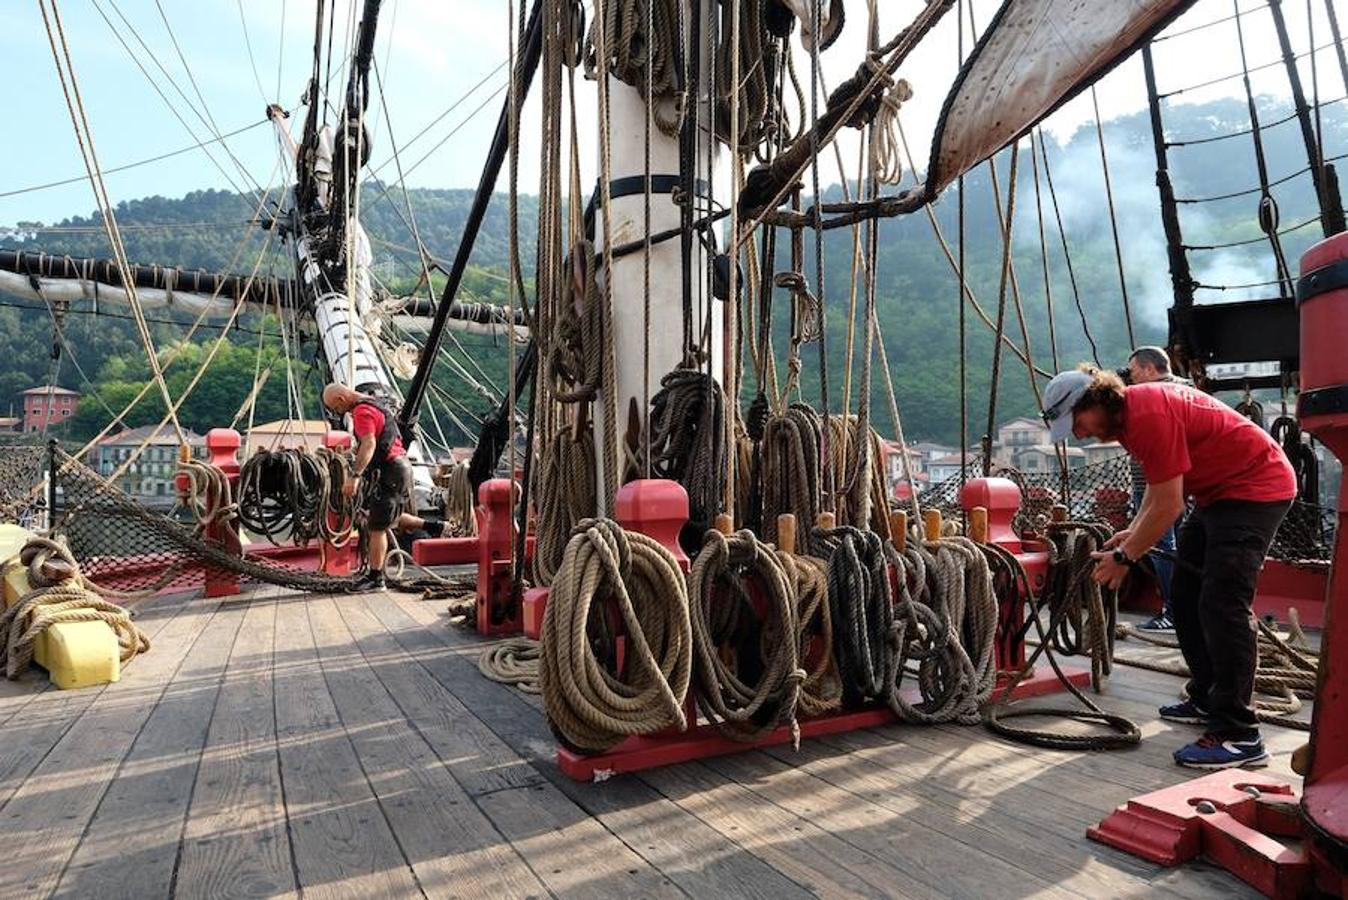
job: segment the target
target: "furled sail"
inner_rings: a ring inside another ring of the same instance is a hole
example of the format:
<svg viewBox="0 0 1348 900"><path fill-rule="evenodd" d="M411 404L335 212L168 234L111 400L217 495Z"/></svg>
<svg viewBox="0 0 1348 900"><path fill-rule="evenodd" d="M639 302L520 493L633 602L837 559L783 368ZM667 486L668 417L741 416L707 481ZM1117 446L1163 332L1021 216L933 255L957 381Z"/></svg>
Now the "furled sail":
<svg viewBox="0 0 1348 900"><path fill-rule="evenodd" d="M965 63L946 100L934 136L925 194L933 198L956 178L1004 147L1112 69L1192 5L1193 0L1109 0L1105 3L1076 0L1006 0Z"/></svg>

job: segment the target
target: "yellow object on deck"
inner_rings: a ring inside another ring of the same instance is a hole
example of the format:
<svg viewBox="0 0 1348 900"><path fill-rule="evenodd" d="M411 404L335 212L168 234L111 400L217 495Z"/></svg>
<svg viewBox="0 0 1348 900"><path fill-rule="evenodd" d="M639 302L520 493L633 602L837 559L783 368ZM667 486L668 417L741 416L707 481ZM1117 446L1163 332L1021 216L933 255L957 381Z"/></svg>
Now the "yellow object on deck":
<svg viewBox="0 0 1348 900"><path fill-rule="evenodd" d="M0 563L8 562L0 575L3 580L3 608L7 609L29 590L25 567L18 561L18 554L26 543L33 538L33 534L20 526L8 523L0 524Z"/></svg>
<svg viewBox="0 0 1348 900"><path fill-rule="evenodd" d="M6 611L0 617L0 655L6 676L13 679L26 669L30 660L45 668L52 683L63 690L119 681L121 663L148 649L150 643L123 608L102 599L83 578L73 557L62 543L29 535L20 545L22 556L0 556L0 562L10 559L2 574ZM0 541L9 535L0 530Z"/></svg>
<svg viewBox="0 0 1348 900"><path fill-rule="evenodd" d="M61 689L78 688L118 681L120 677L120 650L116 635L104 621L57 622L48 626L34 642L33 660L47 670L51 682Z"/></svg>

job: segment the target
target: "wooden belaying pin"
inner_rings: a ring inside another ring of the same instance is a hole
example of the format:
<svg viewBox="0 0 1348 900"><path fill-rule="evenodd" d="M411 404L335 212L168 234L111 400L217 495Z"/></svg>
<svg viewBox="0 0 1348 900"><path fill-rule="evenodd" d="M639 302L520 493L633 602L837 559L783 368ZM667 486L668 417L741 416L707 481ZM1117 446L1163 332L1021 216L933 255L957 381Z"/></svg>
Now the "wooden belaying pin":
<svg viewBox="0 0 1348 900"><path fill-rule="evenodd" d="M796 517L790 513L782 513L777 518L777 541L778 549L785 553L796 554L797 528Z"/></svg>
<svg viewBox="0 0 1348 900"><path fill-rule="evenodd" d="M1050 511L1050 517L1052 522L1059 523L1067 521L1069 511L1067 506L1062 504L1054 504Z"/></svg>
<svg viewBox="0 0 1348 900"><path fill-rule="evenodd" d="M899 510L892 513L890 517L890 525L891 539L896 550L901 554L906 551L906 546L908 523L908 515L906 511Z"/></svg>
<svg viewBox="0 0 1348 900"><path fill-rule="evenodd" d="M928 509L923 512L925 539L929 542L935 542L940 540L942 531L943 523L942 512L938 509Z"/></svg>
<svg viewBox="0 0 1348 900"><path fill-rule="evenodd" d="M836 515L832 512L820 512L817 517L817 527L824 530L833 530L836 526Z"/></svg>
<svg viewBox="0 0 1348 900"><path fill-rule="evenodd" d="M980 544L986 544L988 540L988 510L984 507L974 507L969 512L969 520L970 538Z"/></svg>
<svg viewBox="0 0 1348 900"><path fill-rule="evenodd" d="M728 513L721 513L716 516L714 522L715 529L724 535L729 536L733 531L733 517Z"/></svg>

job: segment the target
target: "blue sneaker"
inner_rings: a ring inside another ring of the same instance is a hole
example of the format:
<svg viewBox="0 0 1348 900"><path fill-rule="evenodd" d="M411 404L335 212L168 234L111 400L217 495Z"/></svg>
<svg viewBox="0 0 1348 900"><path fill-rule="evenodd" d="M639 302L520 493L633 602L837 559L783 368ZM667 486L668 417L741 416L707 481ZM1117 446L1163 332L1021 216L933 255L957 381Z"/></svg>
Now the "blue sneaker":
<svg viewBox="0 0 1348 900"><path fill-rule="evenodd" d="M1179 765L1193 768L1210 769L1222 769L1236 767L1262 767L1268 765L1268 756L1261 738L1256 732L1252 737L1238 738L1209 733L1194 742L1174 752L1174 760Z"/></svg>
<svg viewBox="0 0 1348 900"><path fill-rule="evenodd" d="M1162 719L1187 724L1207 724L1209 717L1208 711L1192 700L1186 700L1180 703L1159 707L1159 714Z"/></svg>

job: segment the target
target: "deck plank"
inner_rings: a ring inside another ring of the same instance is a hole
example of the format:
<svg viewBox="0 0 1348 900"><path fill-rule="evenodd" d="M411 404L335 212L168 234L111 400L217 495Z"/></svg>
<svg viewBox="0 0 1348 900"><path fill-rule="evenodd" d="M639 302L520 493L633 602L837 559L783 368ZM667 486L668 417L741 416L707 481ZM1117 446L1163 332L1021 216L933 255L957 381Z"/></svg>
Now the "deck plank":
<svg viewBox="0 0 1348 900"><path fill-rule="evenodd" d="M475 803L529 865L550 891L569 896L585 896L592 879L585 872L606 873L633 894L645 896L682 896L657 871L521 759L514 749L493 734L492 739L500 748L497 759L520 760L534 776L529 784L476 794ZM420 724L426 703L432 706L460 702L447 686L434 679L424 662L444 656L444 647L408 619L401 620L411 631L376 634L373 640L363 633L376 621L388 624L370 603L370 624L358 625L354 607L345 610L366 654L377 652L396 663L375 666L382 676L392 671L421 673L415 677L429 679L433 687L402 693L386 682L389 691L410 719ZM441 743L444 732L432 730L421 733L452 773L454 765L449 755L458 745ZM403 640L415 645L417 636L426 638L434 652L408 649ZM510 715L508 708L484 707L492 709L495 716ZM465 711L465 721L481 722ZM558 866L559 855L571 862ZM454 687L469 689L461 680ZM483 680L474 668L475 681Z"/></svg>
<svg viewBox="0 0 1348 900"><path fill-rule="evenodd" d="M194 788L173 886L177 895L195 898L298 896L277 754L273 666L276 603L261 592L250 599L230 657Z"/></svg>
<svg viewBox="0 0 1348 900"><path fill-rule="evenodd" d="M513 898L545 895L546 890L524 861L473 802L419 732L420 720L410 721L380 679L378 670L415 668L403 658L376 657L373 669L360 648L374 644L371 636L384 630L358 603L321 598L313 601L308 610L329 693L371 786L422 889L430 896Z"/></svg>
<svg viewBox="0 0 1348 900"><path fill-rule="evenodd" d="M5 724L3 730L6 739L0 749L0 811L44 757L108 686L101 685L75 690L57 690L37 668L32 668L19 684L33 690L32 701L22 705ZM139 659L148 658L154 651L154 643L161 631L188 606L185 594L155 599L149 611L152 615L136 618L142 629L151 640L152 651ZM139 663L138 658L127 665L126 672L130 673Z"/></svg>
<svg viewBox="0 0 1348 900"><path fill-rule="evenodd" d="M68 860L74 854L83 832L126 755L173 676L210 621L218 604L208 601L187 608L167 622L156 635L151 651L138 659L124 677L96 692L88 709L63 735L9 800L0 819L0 843L4 848L7 865L0 867L0 896L26 893L30 896L45 896L54 889Z"/></svg>
<svg viewBox="0 0 1348 900"><path fill-rule="evenodd" d="M487 680L477 672L476 659L482 642L451 630L435 607L412 600L386 596L370 598L370 606L415 658L443 684L450 686L472 708L493 710L490 727L521 756L531 760L557 789L683 890L694 896L754 897L769 900L811 896L804 888L682 809L636 777L614 777L601 785L576 783L561 773L554 763L556 744L544 717L516 689Z"/></svg>
<svg viewBox="0 0 1348 900"><path fill-rule="evenodd" d="M276 732L295 867L304 896L317 898L414 897L423 896L367 779L341 721L320 665L309 615L315 600L277 601L274 678L275 689Z"/></svg>
<svg viewBox="0 0 1348 900"><path fill-rule="evenodd" d="M76 898L98 893L111 897L164 897L170 894L174 866L197 771L226 664L243 618L245 604L231 603L220 607L155 707L102 800L57 887L57 896Z"/></svg>
<svg viewBox="0 0 1348 900"><path fill-rule="evenodd" d="M881 847L878 854L856 846L817 822L798 815L762 796L709 764L692 763L644 772L641 778L683 808L820 897L936 897L942 894L916 882L898 855L885 852L890 846ZM875 827L875 822L865 822L864 810L852 810L855 824Z"/></svg>

